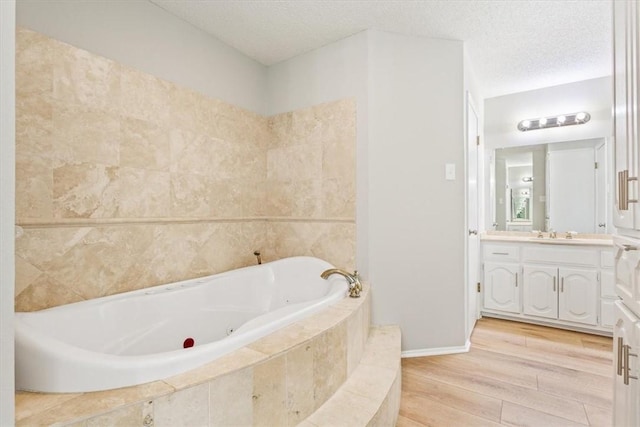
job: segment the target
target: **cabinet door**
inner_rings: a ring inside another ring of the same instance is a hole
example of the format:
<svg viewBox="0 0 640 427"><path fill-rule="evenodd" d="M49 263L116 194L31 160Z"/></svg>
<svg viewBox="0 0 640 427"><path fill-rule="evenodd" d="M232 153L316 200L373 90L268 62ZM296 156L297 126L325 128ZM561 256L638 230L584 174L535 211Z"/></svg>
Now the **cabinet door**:
<svg viewBox="0 0 640 427"><path fill-rule="evenodd" d="M614 258L615 286L615 292L621 298L628 307L635 311L640 312L640 304L637 293L640 282L640 240L615 236L614 241L616 253Z"/></svg>
<svg viewBox="0 0 640 427"><path fill-rule="evenodd" d="M558 269L554 267L530 266L525 265L523 268L523 312L524 314L556 319L558 315L558 304L557 281Z"/></svg>
<svg viewBox="0 0 640 427"><path fill-rule="evenodd" d="M518 272L518 264L500 263L491 263L489 262L484 264L484 307L488 309L492 309L515 313L520 313L520 280Z"/></svg>
<svg viewBox="0 0 640 427"><path fill-rule="evenodd" d="M617 1L613 3L614 27L614 117L615 173L616 180L615 203L613 211L613 221L616 227L624 229L634 229L634 211L635 205L631 203L626 206L622 200L627 193L630 199L634 196L628 191L633 187L625 177L635 177L635 163L633 158L635 143L632 132L634 107L632 103L633 81L633 59L632 26L630 10L633 2ZM621 173L626 171L626 175L621 177Z"/></svg>
<svg viewBox="0 0 640 427"><path fill-rule="evenodd" d="M636 426L640 419L638 412L640 408L636 401L639 397L637 380L629 378L629 384L625 384L624 377L626 366L623 349L624 345L630 345L632 349L631 353L637 354L638 349L637 342L637 318L623 305L621 301L616 301L614 309L615 317L613 346L614 348L614 385L613 426ZM629 374L633 376L637 376L638 364L637 357L629 357Z"/></svg>
<svg viewBox="0 0 640 427"><path fill-rule="evenodd" d="M597 308L599 301L597 273L596 270L579 269L571 268L559 268L559 276L560 282L558 304L558 319L593 325L597 325Z"/></svg>

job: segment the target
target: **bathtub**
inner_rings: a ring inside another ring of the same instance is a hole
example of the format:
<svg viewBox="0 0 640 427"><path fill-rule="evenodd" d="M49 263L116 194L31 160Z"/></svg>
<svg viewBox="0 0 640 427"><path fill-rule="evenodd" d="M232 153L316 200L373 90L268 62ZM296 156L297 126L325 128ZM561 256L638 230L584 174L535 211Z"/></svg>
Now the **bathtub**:
<svg viewBox="0 0 640 427"><path fill-rule="evenodd" d="M334 266L322 260L310 257L294 257L223 273L85 301L34 312L15 313L16 388L20 390L47 392L85 392L111 389L140 384L161 379L190 370L246 345L274 331L320 310L347 296L348 284L342 276L334 275L327 280L320 279L321 272Z"/></svg>

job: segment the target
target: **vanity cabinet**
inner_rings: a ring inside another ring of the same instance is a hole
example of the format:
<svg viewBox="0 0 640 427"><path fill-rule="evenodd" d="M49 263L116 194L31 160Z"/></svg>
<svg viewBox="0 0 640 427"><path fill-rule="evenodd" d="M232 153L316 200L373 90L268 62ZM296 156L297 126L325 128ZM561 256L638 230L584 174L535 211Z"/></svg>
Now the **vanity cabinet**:
<svg viewBox="0 0 640 427"><path fill-rule="evenodd" d="M611 332L613 325L613 305L616 299L613 289L613 253L610 246L582 246L558 243L517 242L511 243L483 242L483 315L513 319L600 332Z"/></svg>

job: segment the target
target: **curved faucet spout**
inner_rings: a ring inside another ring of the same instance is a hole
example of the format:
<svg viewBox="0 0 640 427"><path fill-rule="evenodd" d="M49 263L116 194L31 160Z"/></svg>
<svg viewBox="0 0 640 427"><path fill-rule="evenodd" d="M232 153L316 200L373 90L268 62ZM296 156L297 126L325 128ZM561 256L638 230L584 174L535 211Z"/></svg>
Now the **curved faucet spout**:
<svg viewBox="0 0 640 427"><path fill-rule="evenodd" d="M362 286L360 282L360 278L356 270L353 274L341 269L333 268L325 271L321 273L321 278L328 279L331 275L336 274L343 276L347 280L349 287L349 296L355 298L360 297Z"/></svg>

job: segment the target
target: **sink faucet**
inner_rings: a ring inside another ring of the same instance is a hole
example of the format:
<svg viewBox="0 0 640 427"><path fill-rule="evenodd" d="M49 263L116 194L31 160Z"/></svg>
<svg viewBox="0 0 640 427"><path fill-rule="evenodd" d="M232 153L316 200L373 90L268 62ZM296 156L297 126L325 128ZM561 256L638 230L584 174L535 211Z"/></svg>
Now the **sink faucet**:
<svg viewBox="0 0 640 427"><path fill-rule="evenodd" d="M360 281L360 277L357 270L352 274L342 269L332 268L325 271L321 273L321 278L328 279L330 275L337 274L343 276L347 280L349 287L349 296L353 298L359 298L362 290L362 286Z"/></svg>
<svg viewBox="0 0 640 427"><path fill-rule="evenodd" d="M555 230L551 229L552 230L549 230L550 235L549 237L553 239L557 238L557 234Z"/></svg>

